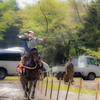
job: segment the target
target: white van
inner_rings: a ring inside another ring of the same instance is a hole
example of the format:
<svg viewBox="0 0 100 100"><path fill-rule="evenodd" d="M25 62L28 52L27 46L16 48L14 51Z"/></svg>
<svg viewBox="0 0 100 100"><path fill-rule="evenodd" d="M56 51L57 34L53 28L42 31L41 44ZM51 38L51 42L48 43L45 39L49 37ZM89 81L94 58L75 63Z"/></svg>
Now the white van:
<svg viewBox="0 0 100 100"><path fill-rule="evenodd" d="M18 75L18 72L16 72L16 68L20 62L21 58L21 56L22 56L24 52L24 48L22 47L14 47L12 48L4 49L0 49L0 79L4 79L7 75L11 76L9 75ZM49 72L50 70L49 65L47 63L43 62L43 67L44 67L43 71L45 71ZM45 72L45 77L47 75Z"/></svg>
<svg viewBox="0 0 100 100"><path fill-rule="evenodd" d="M22 50L10 49L0 49L0 79L4 79L6 76L7 75L18 75L18 72L16 72L16 68L20 62L20 59L23 53L23 51Z"/></svg>

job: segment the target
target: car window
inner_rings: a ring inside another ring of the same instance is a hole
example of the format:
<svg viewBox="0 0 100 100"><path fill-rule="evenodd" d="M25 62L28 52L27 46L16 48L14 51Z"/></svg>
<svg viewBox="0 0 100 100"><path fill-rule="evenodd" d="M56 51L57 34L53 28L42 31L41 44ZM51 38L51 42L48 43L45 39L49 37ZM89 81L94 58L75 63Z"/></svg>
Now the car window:
<svg viewBox="0 0 100 100"><path fill-rule="evenodd" d="M0 60L11 61L20 61L21 55L20 53L0 53Z"/></svg>
<svg viewBox="0 0 100 100"><path fill-rule="evenodd" d="M82 58L84 57L80 58L80 63L84 63L84 58Z"/></svg>
<svg viewBox="0 0 100 100"><path fill-rule="evenodd" d="M98 62L93 58L87 58L87 64L90 65L96 65L97 67Z"/></svg>

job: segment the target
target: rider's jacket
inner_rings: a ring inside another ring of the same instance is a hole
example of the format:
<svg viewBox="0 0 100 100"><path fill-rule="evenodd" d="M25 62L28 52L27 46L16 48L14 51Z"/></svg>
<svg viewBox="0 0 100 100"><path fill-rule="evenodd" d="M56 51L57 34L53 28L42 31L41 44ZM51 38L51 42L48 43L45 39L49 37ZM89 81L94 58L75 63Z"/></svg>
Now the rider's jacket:
<svg viewBox="0 0 100 100"><path fill-rule="evenodd" d="M31 49L35 48L35 45L39 44L40 42L41 44L42 39L37 38L33 37L30 41L29 38L22 37L22 38L19 39L23 41L24 41L24 45L25 51L27 51L29 53Z"/></svg>
<svg viewBox="0 0 100 100"><path fill-rule="evenodd" d="M30 50L34 48L36 47L34 46L40 43L41 43L42 39L37 38L33 37L32 39L28 41L28 44L27 42L29 49L30 47Z"/></svg>

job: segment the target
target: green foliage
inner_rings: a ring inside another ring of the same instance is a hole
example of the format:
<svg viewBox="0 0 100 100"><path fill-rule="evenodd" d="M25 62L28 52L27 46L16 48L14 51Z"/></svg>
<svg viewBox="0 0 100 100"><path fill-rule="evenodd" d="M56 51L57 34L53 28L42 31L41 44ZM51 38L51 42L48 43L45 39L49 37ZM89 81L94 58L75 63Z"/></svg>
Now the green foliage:
<svg viewBox="0 0 100 100"><path fill-rule="evenodd" d="M93 50L85 48L86 47L78 47L81 49L87 52L84 53L92 56L93 56L98 59L100 59L100 49L99 47L97 52Z"/></svg>
<svg viewBox="0 0 100 100"><path fill-rule="evenodd" d="M68 9L71 9L71 5L68 5L71 3L66 2L62 2L58 0L40 0L40 3L34 4L31 6L28 5L27 9L25 11L24 18L22 20L23 24L22 22L23 27L20 30L20 34L21 34L28 30L31 30L36 32L35 35L36 36L40 38L43 38L44 36L51 37L58 37L56 38L48 38L46 42L47 43L44 43L42 47L40 45L39 47L41 54L42 52L42 57L44 58L46 62L50 64L63 63L67 56L68 57L69 55L70 43L73 43L69 41L76 37L75 32L75 30L74 32L69 24L71 22L67 19L73 20L72 19L70 16L72 12L72 10L69 11ZM45 15L47 19L48 20L46 22ZM48 26L47 28L47 23L48 21ZM72 25L73 21L71 24ZM42 8L42 12L41 10ZM48 32L47 31L48 28ZM66 56L65 54L66 52Z"/></svg>
<svg viewBox="0 0 100 100"><path fill-rule="evenodd" d="M75 48L71 48L69 52L70 55L76 56L76 49Z"/></svg>
<svg viewBox="0 0 100 100"><path fill-rule="evenodd" d="M18 39L14 38L19 34L19 28L20 30L20 34L22 34L26 31L30 30L35 32L34 36L41 38L46 37L47 35L48 38L46 42L41 45L38 45L39 49L38 49L42 56L41 57L49 64L54 65L52 64L64 63L64 62L70 54L73 56L75 56L79 54L84 52L82 49L80 53L79 45L80 46L84 46L90 48L92 48L97 51L100 43L99 37L100 33L100 9L99 4L100 0L95 1L88 4L89 3L84 1L86 0L71 0L67 1L51 0L39 0L40 3L36 3L31 5L25 4L28 6L24 9L19 9L16 0L7 0L4 2L0 2L0 34L2 34L1 40L4 34L5 35L4 40L5 40L9 41L8 44L6 42L5 46L8 46L9 43L12 47L11 40L13 41ZM18 43L14 42L13 42L14 45ZM46 22L45 15L47 19L47 21ZM9 38L5 36L9 35ZM21 42L19 45L22 46ZM16 35L14 36L12 38L12 35ZM48 26L47 24L48 21ZM58 38L53 38L56 37Z"/></svg>
<svg viewBox="0 0 100 100"><path fill-rule="evenodd" d="M7 0L0 2L0 37L3 31L4 33L5 29L9 28L11 24L12 24L14 20L13 19L13 11L11 10L14 10L14 5L15 7L13 0ZM3 37L0 38L1 40L2 38Z"/></svg>
<svg viewBox="0 0 100 100"><path fill-rule="evenodd" d="M86 8L87 13L88 14L84 16L84 21L83 26L85 27L79 28L78 34L79 38L78 39L79 45L84 46L88 48L94 48L97 52L98 46L99 48L100 39L99 41L100 31L100 19L99 21L100 17L100 8L98 3L97 3L99 0L96 2L97 1L93 1L89 4L87 10Z"/></svg>

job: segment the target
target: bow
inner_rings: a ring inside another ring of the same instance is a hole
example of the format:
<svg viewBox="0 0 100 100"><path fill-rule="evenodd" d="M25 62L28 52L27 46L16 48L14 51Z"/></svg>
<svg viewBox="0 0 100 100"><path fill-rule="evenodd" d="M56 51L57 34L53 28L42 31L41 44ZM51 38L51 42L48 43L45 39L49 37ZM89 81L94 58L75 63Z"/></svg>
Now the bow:
<svg viewBox="0 0 100 100"><path fill-rule="evenodd" d="M47 37L48 29L48 22L47 18L42 9L40 5L40 2L38 1L40 8L41 11L44 16L44 17L46 21L46 37ZM56 37L48 37L49 38L58 38Z"/></svg>
<svg viewBox="0 0 100 100"><path fill-rule="evenodd" d="M38 1L40 8L41 11L44 16L44 17L46 21L46 35L47 37L48 29L48 22L47 18L42 9L40 5L40 2Z"/></svg>

